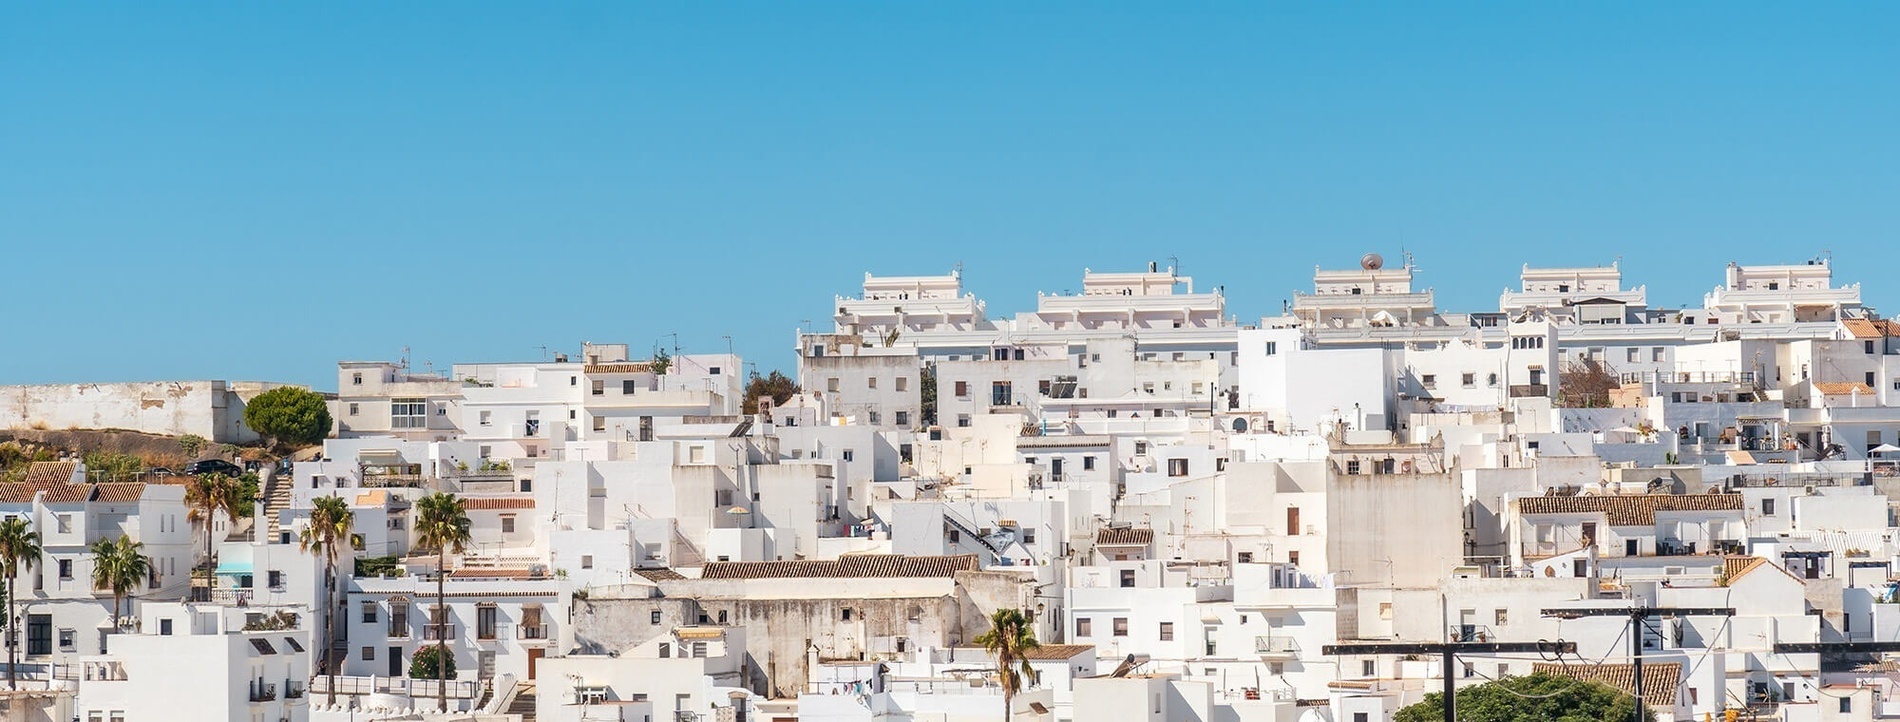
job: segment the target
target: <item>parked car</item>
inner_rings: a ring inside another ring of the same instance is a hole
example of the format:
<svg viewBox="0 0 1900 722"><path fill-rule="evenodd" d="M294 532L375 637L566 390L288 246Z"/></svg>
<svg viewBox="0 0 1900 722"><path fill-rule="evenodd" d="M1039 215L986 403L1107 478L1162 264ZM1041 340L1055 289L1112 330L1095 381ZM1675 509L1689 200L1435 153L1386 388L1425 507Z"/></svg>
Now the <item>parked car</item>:
<svg viewBox="0 0 1900 722"><path fill-rule="evenodd" d="M231 462L219 459L207 459L193 462L184 468L187 475L221 474L233 478L241 476L244 472L242 468Z"/></svg>

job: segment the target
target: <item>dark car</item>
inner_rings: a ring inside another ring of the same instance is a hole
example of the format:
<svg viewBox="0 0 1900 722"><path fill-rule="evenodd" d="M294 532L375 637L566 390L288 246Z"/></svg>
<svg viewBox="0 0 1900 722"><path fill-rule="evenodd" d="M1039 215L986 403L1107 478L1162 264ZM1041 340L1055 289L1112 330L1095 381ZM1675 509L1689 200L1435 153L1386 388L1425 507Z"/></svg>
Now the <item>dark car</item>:
<svg viewBox="0 0 1900 722"><path fill-rule="evenodd" d="M219 459L208 459L194 462L185 467L184 473L190 475L219 474L234 478L240 476L244 473L242 468L231 462Z"/></svg>

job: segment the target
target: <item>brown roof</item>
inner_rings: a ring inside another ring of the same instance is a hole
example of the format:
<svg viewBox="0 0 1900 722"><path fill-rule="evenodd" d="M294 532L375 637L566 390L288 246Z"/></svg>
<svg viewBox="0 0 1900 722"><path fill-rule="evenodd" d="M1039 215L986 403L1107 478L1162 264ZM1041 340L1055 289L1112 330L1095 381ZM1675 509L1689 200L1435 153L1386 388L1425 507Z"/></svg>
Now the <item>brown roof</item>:
<svg viewBox="0 0 1900 722"><path fill-rule="evenodd" d="M535 507L535 500L530 497L463 497L464 509L469 511L484 510L530 509Z"/></svg>
<svg viewBox="0 0 1900 722"><path fill-rule="evenodd" d="M1900 336L1900 323L1885 319L1844 319L1842 324L1850 334L1856 338L1879 338Z"/></svg>
<svg viewBox="0 0 1900 722"><path fill-rule="evenodd" d="M57 483L64 484L70 481L77 467L77 462L69 461L43 461L31 463L23 481L30 484L34 483L47 484Z"/></svg>
<svg viewBox="0 0 1900 722"><path fill-rule="evenodd" d="M1627 694L1634 694L1634 673L1632 664L1571 665L1548 662L1534 662L1532 673L1541 673L1604 684ZM1677 689L1680 682L1681 664L1676 662L1652 662L1643 664L1644 699L1649 708L1673 708L1677 699Z"/></svg>
<svg viewBox="0 0 1900 722"><path fill-rule="evenodd" d="M655 569L640 569L634 570L635 574L654 582L686 579L685 576L670 568L659 568Z"/></svg>
<svg viewBox="0 0 1900 722"><path fill-rule="evenodd" d="M41 502L45 504L77 504L87 502L95 489L92 485L84 484L61 483L41 484L40 488L44 493L41 497Z"/></svg>
<svg viewBox="0 0 1900 722"><path fill-rule="evenodd" d="M813 560L746 562L707 562L702 569L701 579L832 578L949 578L959 571L974 571L980 569L976 555L934 556L909 556L893 554L860 554L844 556L837 560Z"/></svg>
<svg viewBox="0 0 1900 722"><path fill-rule="evenodd" d="M1604 513L1611 526L1645 526L1654 524L1656 511L1741 511L1744 500L1740 494L1641 494L1633 495L1539 496L1518 498L1513 502L1522 514L1551 514Z"/></svg>
<svg viewBox="0 0 1900 722"><path fill-rule="evenodd" d="M645 373L652 370L652 364L643 362L641 363L615 363L591 364L584 366L584 373L589 374Z"/></svg>
<svg viewBox="0 0 1900 722"><path fill-rule="evenodd" d="M126 503L138 501L142 497L146 484L139 482L112 482L93 485L96 490L94 501L113 503Z"/></svg>
<svg viewBox="0 0 1900 722"><path fill-rule="evenodd" d="M1734 584L1740 578L1750 573L1764 568L1776 570L1789 578L1801 583L1807 583L1789 571L1765 558L1744 556L1731 556L1724 559L1722 581L1725 586Z"/></svg>
<svg viewBox="0 0 1900 722"><path fill-rule="evenodd" d="M1096 539L1096 545L1126 545L1145 546L1151 543L1153 538L1153 529L1144 527L1124 527L1122 528L1106 528L1098 531Z"/></svg>
<svg viewBox="0 0 1900 722"><path fill-rule="evenodd" d="M1860 382L1814 382L1814 386L1818 392L1824 395L1848 395L1856 393L1864 395L1871 395L1875 392L1872 387Z"/></svg>
<svg viewBox="0 0 1900 722"><path fill-rule="evenodd" d="M1047 644L1025 652L1022 656L1026 659L1033 660L1064 660L1071 659L1084 653L1096 649L1091 645Z"/></svg>

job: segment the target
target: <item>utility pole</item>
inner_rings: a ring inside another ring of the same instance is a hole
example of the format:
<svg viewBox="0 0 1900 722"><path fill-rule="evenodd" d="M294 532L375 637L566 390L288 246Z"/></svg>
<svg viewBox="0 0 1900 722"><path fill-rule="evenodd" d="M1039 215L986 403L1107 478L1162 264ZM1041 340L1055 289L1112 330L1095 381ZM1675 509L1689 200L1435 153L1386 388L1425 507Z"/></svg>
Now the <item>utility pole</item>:
<svg viewBox="0 0 1900 722"><path fill-rule="evenodd" d="M1437 654L1442 656L1443 674L1442 710L1444 722L1455 722L1455 658L1458 653L1481 654L1516 653L1574 654L1577 647L1574 643L1560 640L1532 642L1448 642L1426 643L1353 643L1322 646L1321 654L1327 656L1366 655L1400 655Z"/></svg>
<svg viewBox="0 0 1900 722"><path fill-rule="evenodd" d="M1648 607L1635 606L1626 608L1592 608L1542 609L1543 616L1564 619L1572 619L1585 617L1620 616L1629 618L1631 642L1632 674L1635 698L1635 722L1643 722L1646 707L1642 664L1643 652L1643 634L1648 628L1648 620L1657 617L1671 618L1686 616L1734 616L1735 609L1727 607Z"/></svg>

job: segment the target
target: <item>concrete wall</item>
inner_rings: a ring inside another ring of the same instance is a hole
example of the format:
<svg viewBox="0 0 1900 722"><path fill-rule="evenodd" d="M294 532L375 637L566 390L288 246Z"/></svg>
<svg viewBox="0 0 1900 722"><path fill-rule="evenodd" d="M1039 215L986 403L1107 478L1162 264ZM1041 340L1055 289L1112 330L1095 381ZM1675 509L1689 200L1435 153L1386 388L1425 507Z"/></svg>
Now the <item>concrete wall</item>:
<svg viewBox="0 0 1900 722"><path fill-rule="evenodd" d="M242 424L243 405L257 394L285 384L251 382L199 381L61 384L0 387L0 427L67 429L122 429L169 436L194 434L218 443L246 443L258 440L258 435Z"/></svg>

